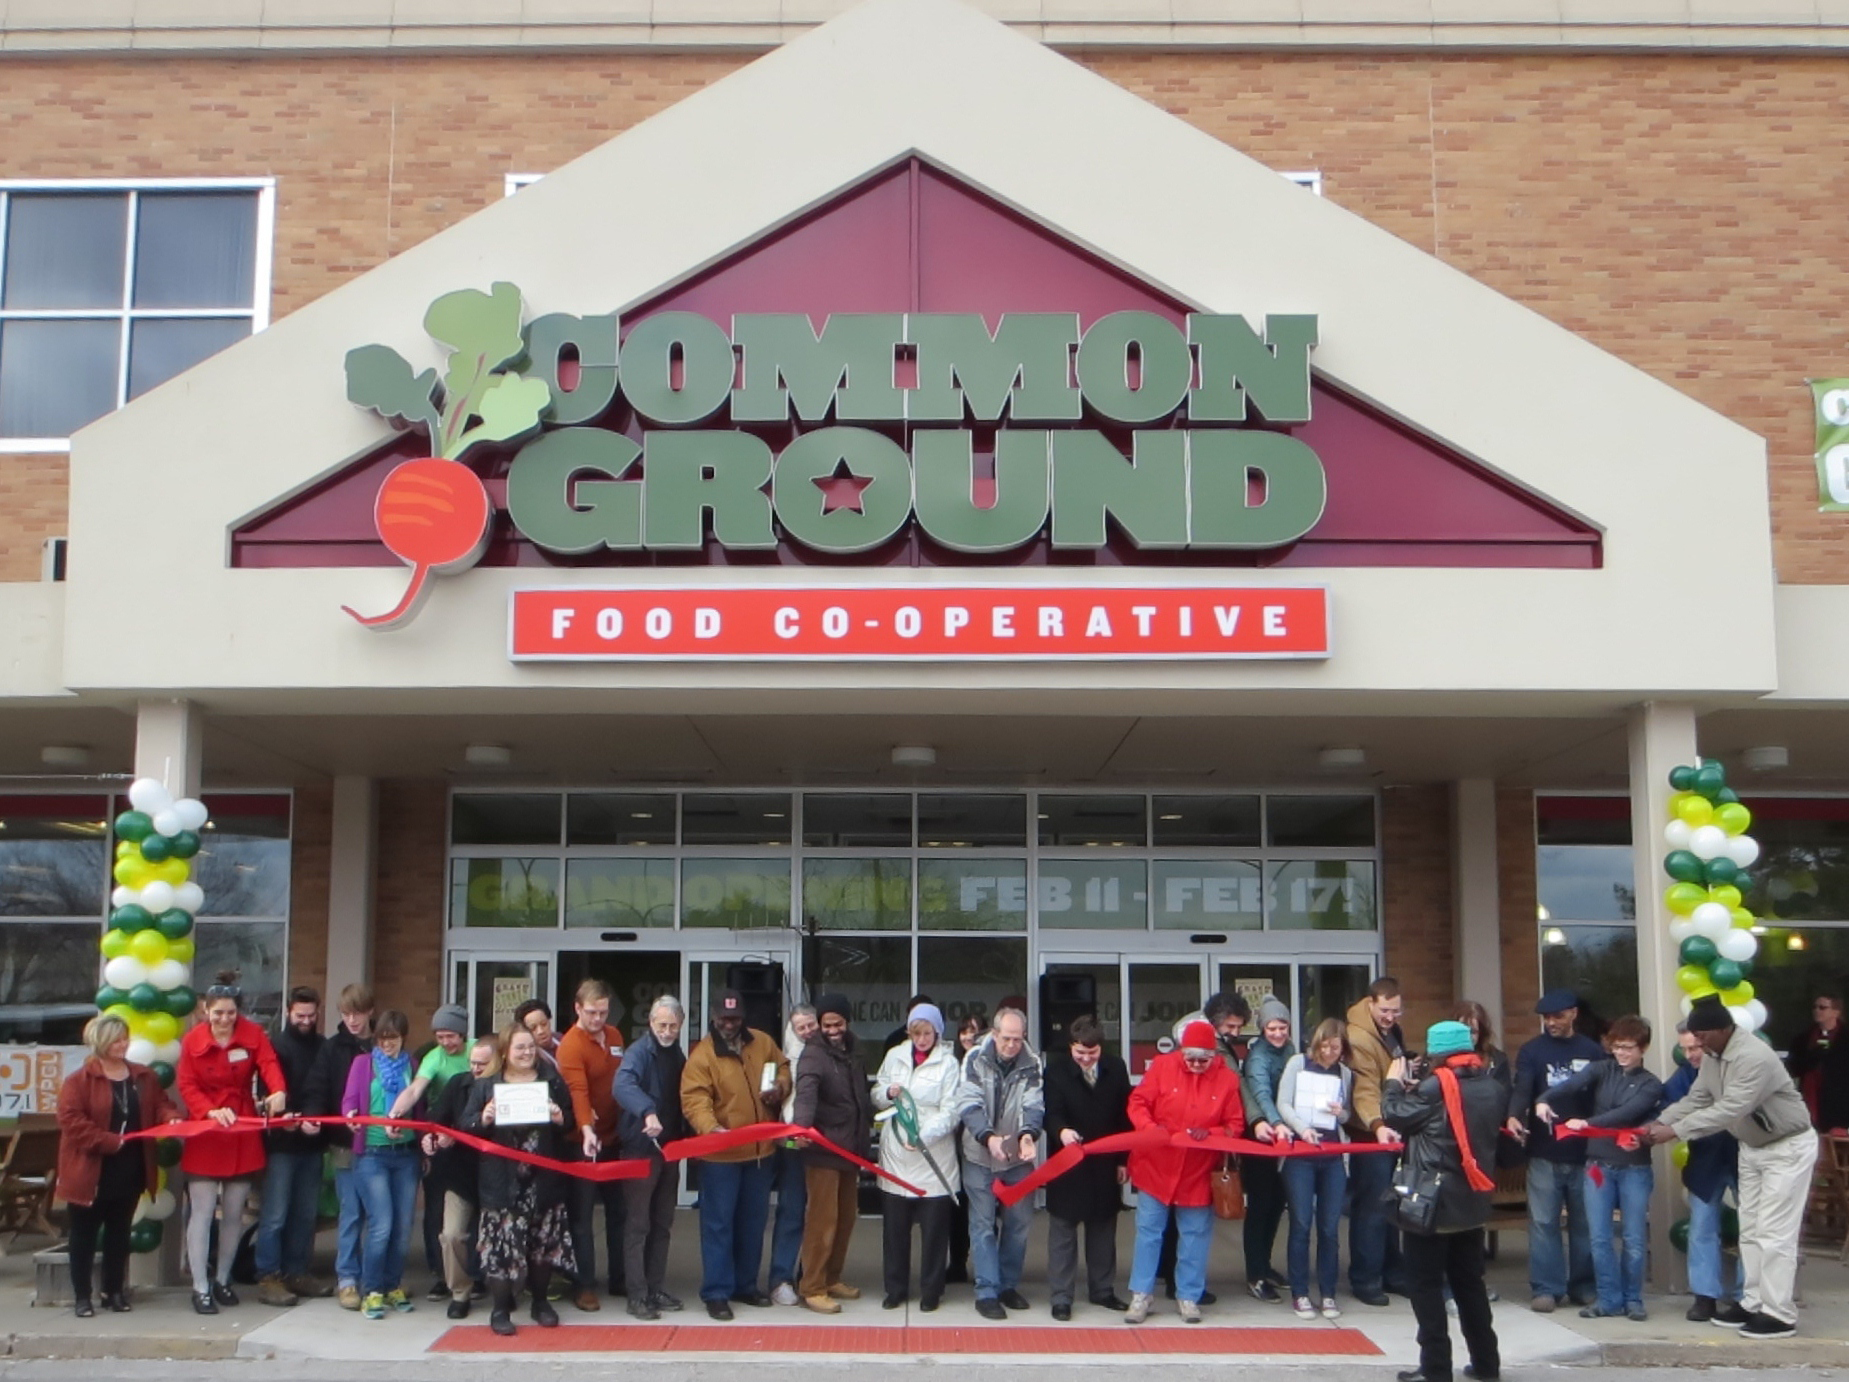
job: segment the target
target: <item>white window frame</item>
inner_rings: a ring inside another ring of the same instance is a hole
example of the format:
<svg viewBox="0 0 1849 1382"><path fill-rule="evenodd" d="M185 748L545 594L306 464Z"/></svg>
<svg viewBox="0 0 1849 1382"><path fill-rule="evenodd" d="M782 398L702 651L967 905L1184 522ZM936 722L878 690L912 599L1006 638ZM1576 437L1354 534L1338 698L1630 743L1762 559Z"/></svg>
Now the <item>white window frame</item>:
<svg viewBox="0 0 1849 1382"><path fill-rule="evenodd" d="M1299 171L1285 171L1280 175L1319 196L1323 196L1323 174L1318 170L1303 170Z"/></svg>
<svg viewBox="0 0 1849 1382"><path fill-rule="evenodd" d="M542 179L545 174L537 173L510 173L504 174L504 197L510 197L522 188L530 185Z"/></svg>
<svg viewBox="0 0 1849 1382"><path fill-rule="evenodd" d="M6 193L31 193L244 191L257 193L256 243L253 247L253 294L250 308L150 309L133 307L133 263L136 246L138 197L130 200L123 296L121 307L86 309L0 309L0 320L114 320L129 324L142 319L249 318L253 335L269 326L273 283L275 200L275 177L244 178L29 179L0 179L0 282L4 279L6 234ZM0 438L0 454L68 453L69 437L57 438ZM127 402L130 332L125 329L121 338L116 389L118 411Z"/></svg>

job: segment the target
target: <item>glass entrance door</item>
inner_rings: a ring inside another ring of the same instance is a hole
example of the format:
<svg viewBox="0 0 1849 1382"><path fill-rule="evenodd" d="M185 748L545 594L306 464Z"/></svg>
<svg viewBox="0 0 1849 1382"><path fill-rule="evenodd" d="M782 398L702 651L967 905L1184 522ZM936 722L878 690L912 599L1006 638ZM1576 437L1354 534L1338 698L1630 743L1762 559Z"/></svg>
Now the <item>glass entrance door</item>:
<svg viewBox="0 0 1849 1382"><path fill-rule="evenodd" d="M550 979L552 964L550 957L467 954L454 957L452 999L467 1006L471 1032L478 1034L498 1033L513 1020L514 1012L521 1003L536 997L552 1002Z"/></svg>
<svg viewBox="0 0 1849 1382"><path fill-rule="evenodd" d="M626 1045L635 1042L646 1030L648 1010L658 996L682 994L682 958L679 950L634 950L611 947L592 950L560 950L557 957L557 987L554 1001L555 1023L561 1032L574 1021L574 997L581 983L593 977L608 984L613 995L609 1020L621 1034Z"/></svg>

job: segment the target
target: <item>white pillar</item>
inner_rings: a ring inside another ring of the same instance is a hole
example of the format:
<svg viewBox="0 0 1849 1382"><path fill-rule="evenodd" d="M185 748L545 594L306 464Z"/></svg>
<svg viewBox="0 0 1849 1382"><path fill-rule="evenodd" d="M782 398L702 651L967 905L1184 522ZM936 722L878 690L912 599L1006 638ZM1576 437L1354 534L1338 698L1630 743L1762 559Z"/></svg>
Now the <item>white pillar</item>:
<svg viewBox="0 0 1849 1382"><path fill-rule="evenodd" d="M1499 1025L1503 1007L1495 784L1490 778L1460 779L1453 784L1452 854L1458 997L1480 1002Z"/></svg>
<svg viewBox="0 0 1849 1382"><path fill-rule="evenodd" d="M158 779L175 798L196 796L201 789L202 717L197 705L187 700L144 700L138 703L134 762L135 776Z"/></svg>
<svg viewBox="0 0 1849 1382"><path fill-rule="evenodd" d="M1673 977L1679 961L1668 931L1670 915L1663 899L1669 881L1662 871L1670 770L1677 765L1697 763L1696 717L1692 706L1684 703L1647 702L1632 708L1629 715L1630 790L1640 1012L1651 1024L1653 1037L1647 1065L1665 1079L1674 1068L1675 1027L1680 1018L1680 994ZM1686 1283L1686 1259L1669 1244L1668 1229L1686 1210L1679 1175L1664 1148L1656 1154L1656 1192L1652 1201L1652 1276L1658 1286L1680 1290Z"/></svg>
<svg viewBox="0 0 1849 1382"><path fill-rule="evenodd" d="M340 990L349 983L369 984L371 979L377 827L377 793L375 780L358 776L337 776L333 782L328 901L329 911L327 941L327 1018L330 1024L338 1020L336 1002Z"/></svg>

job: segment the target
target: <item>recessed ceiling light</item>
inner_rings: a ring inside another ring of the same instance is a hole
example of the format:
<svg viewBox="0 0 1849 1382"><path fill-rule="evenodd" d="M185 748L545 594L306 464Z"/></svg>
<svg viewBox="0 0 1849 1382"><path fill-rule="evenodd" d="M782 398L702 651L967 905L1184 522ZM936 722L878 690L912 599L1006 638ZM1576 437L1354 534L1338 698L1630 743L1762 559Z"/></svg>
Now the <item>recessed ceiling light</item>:
<svg viewBox="0 0 1849 1382"><path fill-rule="evenodd" d="M1177 821L1183 819L1182 813L1159 814L1158 819L1162 821Z"/></svg>
<svg viewBox="0 0 1849 1382"><path fill-rule="evenodd" d="M1763 772L1780 770L1789 767L1790 757L1788 747L1779 745L1750 747L1742 755L1745 766L1751 771Z"/></svg>
<svg viewBox="0 0 1849 1382"><path fill-rule="evenodd" d="M90 748L82 745L45 745L40 752L41 762L48 766L64 768L75 768L87 765L90 759Z"/></svg>
<svg viewBox="0 0 1849 1382"><path fill-rule="evenodd" d="M510 766L512 759L512 750L505 745L481 743L466 745L464 753L465 761L471 766L480 768L501 767Z"/></svg>
<svg viewBox="0 0 1849 1382"><path fill-rule="evenodd" d="M1334 746L1321 749L1317 756L1318 767L1327 771L1346 771L1355 770L1365 767L1367 760L1366 750L1358 746Z"/></svg>
<svg viewBox="0 0 1849 1382"><path fill-rule="evenodd" d="M917 768L927 768L935 765L937 761L937 753L934 747L926 745L902 745L893 747L890 757L893 766Z"/></svg>

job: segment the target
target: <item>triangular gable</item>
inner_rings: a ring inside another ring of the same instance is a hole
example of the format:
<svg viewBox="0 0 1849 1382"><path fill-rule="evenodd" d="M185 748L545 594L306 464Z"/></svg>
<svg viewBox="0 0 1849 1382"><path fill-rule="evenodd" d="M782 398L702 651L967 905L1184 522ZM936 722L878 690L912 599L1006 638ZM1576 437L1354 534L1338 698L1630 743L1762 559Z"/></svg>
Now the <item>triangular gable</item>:
<svg viewBox="0 0 1849 1382"><path fill-rule="evenodd" d="M993 325L1007 312L1078 312L1082 327L1111 312L1142 309L1181 322L1190 307L986 196L944 169L912 157L867 177L796 221L764 235L709 268L624 312L625 329L659 311L690 311L723 323L738 313L807 313L818 329L833 312L979 312ZM1330 492L1324 516L1306 536L1287 547L1255 553L1150 554L1120 540L1094 552L1053 554L1043 541L982 564L1175 564L1209 566L1416 566L1592 568L1601 564L1601 534L1583 521L1318 378L1311 422L1290 429L1322 457ZM232 537L231 564L243 567L391 566L399 561L378 542L372 505L383 476L422 445L405 437L237 528ZM485 566L687 564L690 556L611 552L577 560L550 555L517 533L502 511ZM962 564L969 561L910 529L856 563L879 565ZM727 563L838 564L840 560L786 541L775 553L731 554L709 542L706 560ZM486 464L483 475L499 501L509 454Z"/></svg>

